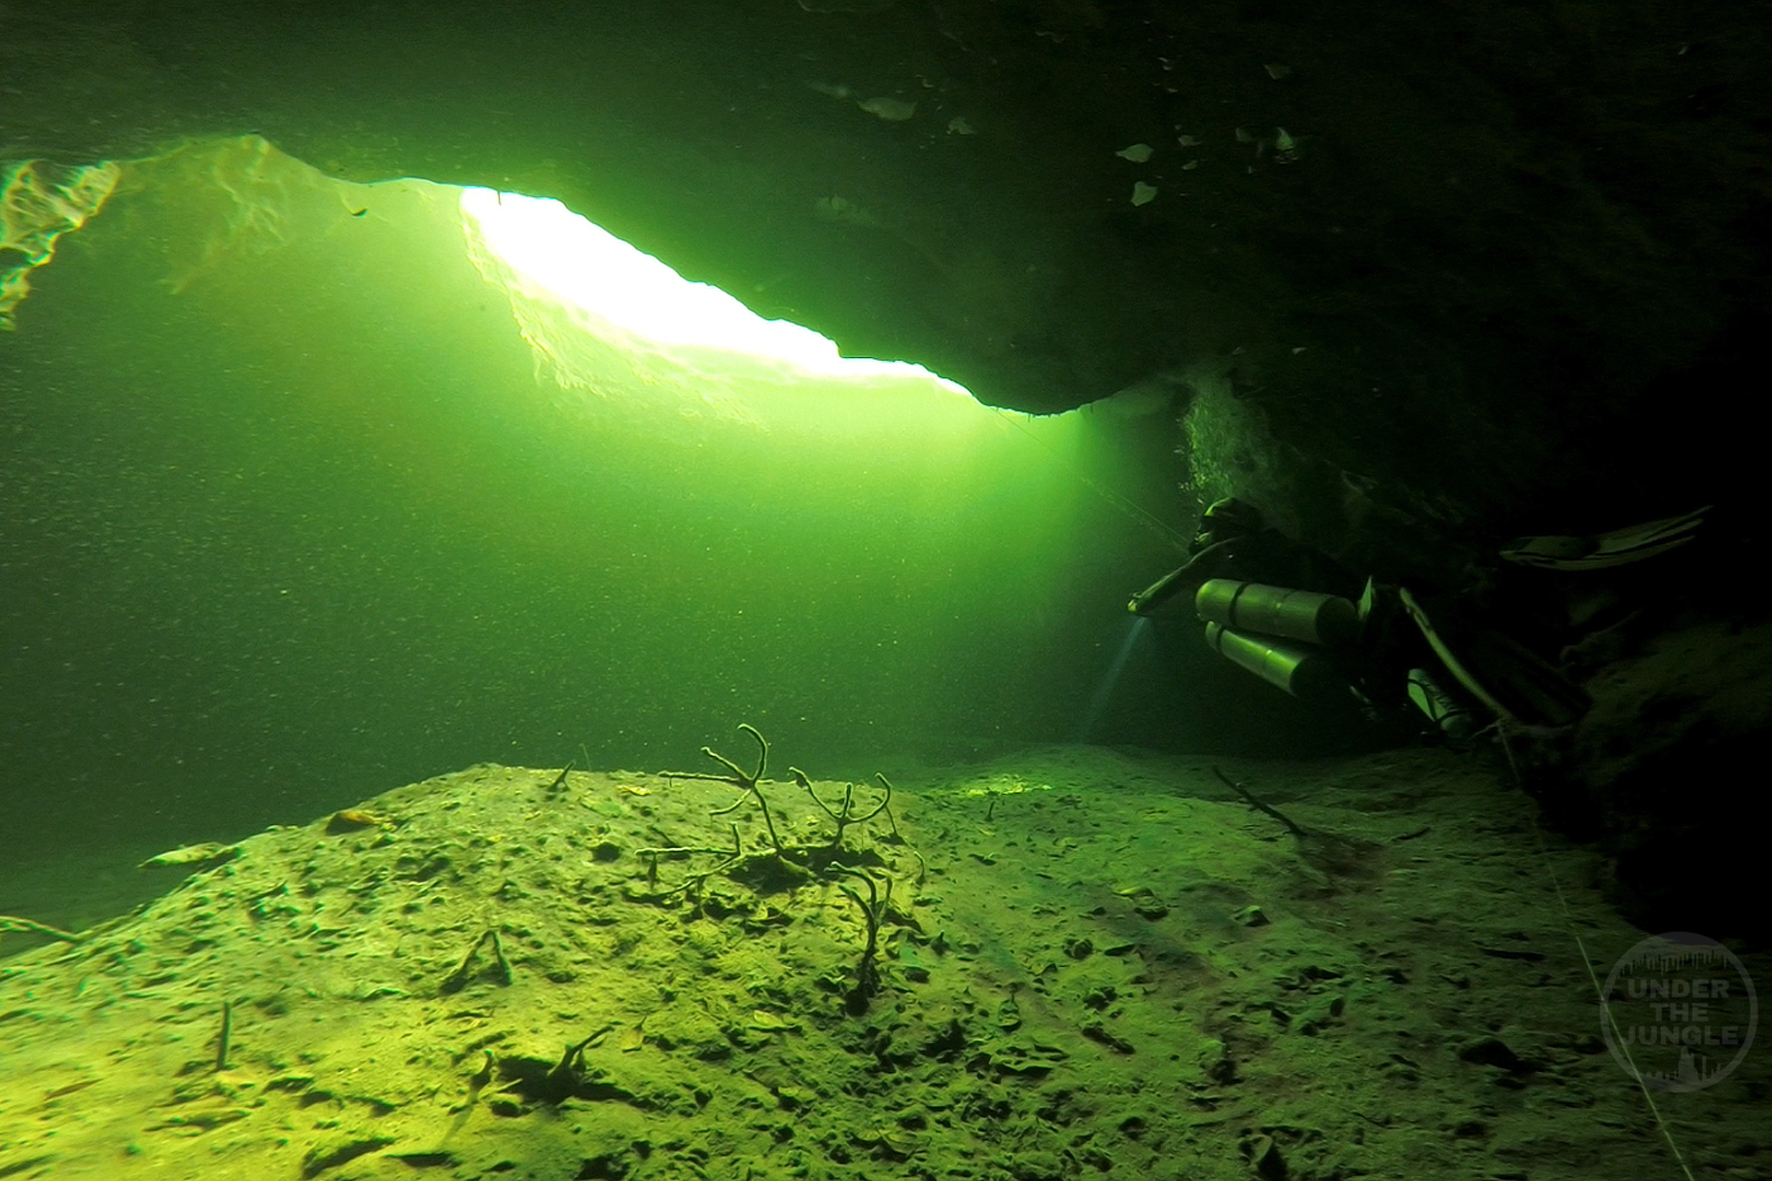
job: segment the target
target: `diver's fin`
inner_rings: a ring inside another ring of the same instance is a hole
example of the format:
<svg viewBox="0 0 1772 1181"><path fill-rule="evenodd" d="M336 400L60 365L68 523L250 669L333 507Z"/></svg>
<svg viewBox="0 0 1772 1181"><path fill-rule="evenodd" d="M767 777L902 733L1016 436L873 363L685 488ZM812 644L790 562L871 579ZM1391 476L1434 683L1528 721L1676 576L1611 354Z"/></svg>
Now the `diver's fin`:
<svg viewBox="0 0 1772 1181"><path fill-rule="evenodd" d="M1452 612L1437 612L1433 618L1406 588L1397 589L1400 600L1434 652L1458 682L1497 716L1526 725L1557 727L1578 720L1592 704L1589 695L1540 658L1510 638L1494 631L1463 626Z"/></svg>
<svg viewBox="0 0 1772 1181"><path fill-rule="evenodd" d="M1713 506L1708 505L1688 513L1591 536L1547 536L1518 538L1501 548L1501 557L1516 563L1543 568L1572 570L1609 568L1659 555L1689 542Z"/></svg>

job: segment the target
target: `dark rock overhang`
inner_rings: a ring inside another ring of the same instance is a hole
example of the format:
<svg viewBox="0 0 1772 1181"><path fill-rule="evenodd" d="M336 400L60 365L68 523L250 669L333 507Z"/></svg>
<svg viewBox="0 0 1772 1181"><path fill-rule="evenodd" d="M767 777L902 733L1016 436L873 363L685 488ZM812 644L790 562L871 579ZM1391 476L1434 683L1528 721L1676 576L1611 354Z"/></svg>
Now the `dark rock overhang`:
<svg viewBox="0 0 1772 1181"><path fill-rule="evenodd" d="M553 195L685 272L829 334L852 353L925 362L992 403L1041 412L1081 405L1158 372L1217 364L1316 446L1368 453L1374 427L1401 435L1501 413L1500 428L1540 433L1638 397L1655 379L1687 370L1764 311L1767 91L1763 25L1670 3L1634 11L1291 4L1285 0L1197 5L881 0L671 0L636 6L370 4L282 6L119 3L16 7L6 15L0 155L86 160L154 151L187 136L256 132L331 173L362 181L404 174Z"/></svg>

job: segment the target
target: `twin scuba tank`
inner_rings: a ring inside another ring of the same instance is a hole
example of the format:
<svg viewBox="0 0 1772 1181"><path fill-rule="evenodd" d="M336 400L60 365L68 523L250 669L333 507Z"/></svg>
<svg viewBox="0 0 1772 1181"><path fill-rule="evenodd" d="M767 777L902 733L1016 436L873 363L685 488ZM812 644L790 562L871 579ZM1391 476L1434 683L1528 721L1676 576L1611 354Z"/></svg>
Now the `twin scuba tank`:
<svg viewBox="0 0 1772 1181"><path fill-rule="evenodd" d="M1195 612L1204 623L1207 643L1224 657L1304 702L1333 707L1355 704L1360 698L1342 669L1362 639L1363 623L1359 608L1346 597L1228 579L1211 579L1201 585L1195 595ZM1452 737L1465 737L1476 728L1472 716L1421 668L1410 669L1407 686L1408 698L1441 730Z"/></svg>

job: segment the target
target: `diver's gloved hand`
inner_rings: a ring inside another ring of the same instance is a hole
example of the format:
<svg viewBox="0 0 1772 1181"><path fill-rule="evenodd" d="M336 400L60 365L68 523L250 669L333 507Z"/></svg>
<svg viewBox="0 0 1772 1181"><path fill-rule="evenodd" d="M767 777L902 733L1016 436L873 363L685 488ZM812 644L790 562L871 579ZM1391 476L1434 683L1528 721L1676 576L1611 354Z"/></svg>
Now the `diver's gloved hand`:
<svg viewBox="0 0 1772 1181"><path fill-rule="evenodd" d="M1170 601L1184 593L1191 597L1201 584L1216 576L1220 560L1228 555L1234 538L1228 538L1201 549L1190 557L1186 563L1136 594L1129 600L1127 608L1129 613L1147 617Z"/></svg>
<svg viewBox="0 0 1772 1181"><path fill-rule="evenodd" d="M1147 615L1186 589L1184 578L1188 568L1184 565L1132 596L1127 605L1128 612L1137 615Z"/></svg>

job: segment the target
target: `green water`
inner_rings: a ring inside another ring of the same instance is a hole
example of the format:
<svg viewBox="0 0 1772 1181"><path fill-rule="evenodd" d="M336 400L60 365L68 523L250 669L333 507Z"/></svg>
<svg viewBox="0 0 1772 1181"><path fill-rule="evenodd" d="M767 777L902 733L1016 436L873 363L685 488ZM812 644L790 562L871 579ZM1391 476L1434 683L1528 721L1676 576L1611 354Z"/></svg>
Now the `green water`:
<svg viewBox="0 0 1772 1181"><path fill-rule="evenodd" d="M1166 421L1142 456L1107 414L1029 422L948 394L798 382L750 390L739 380L630 357L588 385L564 385L519 332L510 298L468 261L450 191L423 185L341 189L297 163L261 155L220 165L207 158L144 168L43 270L0 348L4 443L4 751L17 814L48 829L193 832L298 819L369 792L474 762L687 769L704 743L731 748L739 721L761 727L783 761L826 776L963 761L1031 744L1077 740L1167 745L1188 732L1186 680L1141 647L1101 700L1102 679L1123 644L1126 595L1173 563L1175 550L1129 503L1180 517Z"/></svg>

